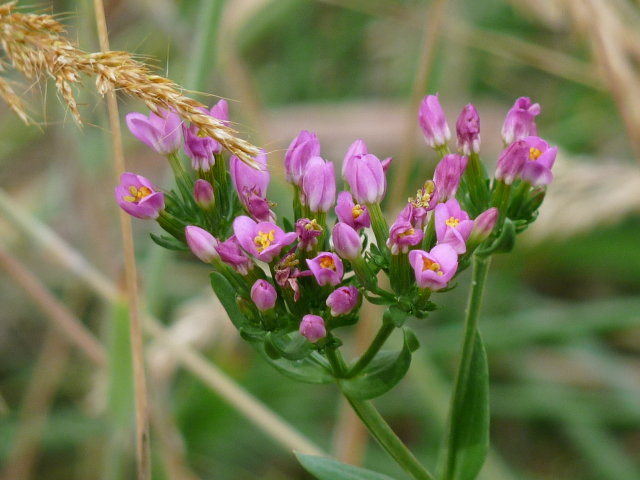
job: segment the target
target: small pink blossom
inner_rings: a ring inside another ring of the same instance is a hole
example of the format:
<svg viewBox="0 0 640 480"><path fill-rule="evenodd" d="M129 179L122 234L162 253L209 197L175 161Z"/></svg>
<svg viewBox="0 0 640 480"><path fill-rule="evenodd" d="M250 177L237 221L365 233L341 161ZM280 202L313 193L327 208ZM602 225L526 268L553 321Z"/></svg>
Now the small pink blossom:
<svg viewBox="0 0 640 480"><path fill-rule="evenodd" d="M115 189L115 194L117 202L122 209L129 214L137 218L144 219L156 219L164 208L164 196L162 192L158 192L151 182L145 177L128 172L121 174L120 183Z"/></svg>
<svg viewBox="0 0 640 480"><path fill-rule="evenodd" d="M466 242L470 234L474 224L467 213L461 209L457 199L451 199L446 202L438 204L435 209L435 226L437 239L439 244L448 244L454 249L456 253L461 254L466 252Z"/></svg>
<svg viewBox="0 0 640 480"><path fill-rule="evenodd" d="M354 203L352 196L349 192L343 191L338 195L337 204L334 210L339 221L347 224L356 230L371 226L371 222L367 206Z"/></svg>
<svg viewBox="0 0 640 480"><path fill-rule="evenodd" d="M319 255L312 259L307 259L307 264L320 287L328 284L334 286L341 282L344 271L342 260L335 254L331 252L321 252Z"/></svg>
<svg viewBox="0 0 640 480"><path fill-rule="evenodd" d="M447 244L439 244L434 247L428 252L421 250L413 250L409 252L409 261L414 271L417 284L421 288L428 288L433 291L436 291L446 287L448 283L457 271L458 264L457 259L457 255L453 248Z"/></svg>
<svg viewBox="0 0 640 480"><path fill-rule="evenodd" d="M268 263L272 261L275 256L279 255L282 248L294 242L298 238L295 232L286 233L278 226L270 222L256 222L248 216L238 216L233 223L233 230L239 244L246 252L260 260Z"/></svg>

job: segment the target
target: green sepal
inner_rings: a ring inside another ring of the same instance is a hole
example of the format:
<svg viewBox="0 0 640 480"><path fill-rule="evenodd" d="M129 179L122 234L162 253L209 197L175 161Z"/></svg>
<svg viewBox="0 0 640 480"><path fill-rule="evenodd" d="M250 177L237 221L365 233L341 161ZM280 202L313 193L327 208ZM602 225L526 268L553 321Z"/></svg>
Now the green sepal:
<svg viewBox="0 0 640 480"><path fill-rule="evenodd" d="M150 236L153 242L162 247L170 250L179 251L189 251L189 247L180 241L175 238L164 235L157 235L153 233L149 233Z"/></svg>
<svg viewBox="0 0 640 480"><path fill-rule="evenodd" d="M380 351L366 368L357 376L351 379L341 381L341 388L346 395L355 399L362 400L372 399L382 395L394 387L406 374L410 366L412 353L418 345L417 339L411 330L404 328L404 342L401 351Z"/></svg>
<svg viewBox="0 0 640 480"><path fill-rule="evenodd" d="M512 250L515 244L516 236L516 227L512 219L506 218L503 224L499 235L489 246L476 250L475 255L486 257L494 253L506 253Z"/></svg>
<svg viewBox="0 0 640 480"><path fill-rule="evenodd" d="M296 457L304 469L316 478L320 480L395 480L394 478L369 470L345 464L329 458L299 453L295 452Z"/></svg>
<svg viewBox="0 0 640 480"><path fill-rule="evenodd" d="M313 345L305 338L297 332L293 332L289 334L285 333L268 332L265 338L265 347L268 344L278 351L280 357L290 360L300 360L306 357L314 350Z"/></svg>
<svg viewBox="0 0 640 480"><path fill-rule="evenodd" d="M383 322L391 324L398 328L402 327L406 321L408 317L407 312L395 305L393 305L386 309L383 315Z"/></svg>
<svg viewBox="0 0 640 480"><path fill-rule="evenodd" d="M453 399L448 436L448 448L444 458L446 462L445 473L441 478L445 480L472 480L476 478L484 463L489 449L489 375L485 349L480 334L476 330L475 341L470 366L467 374L455 399Z"/></svg>
<svg viewBox="0 0 640 480"><path fill-rule="evenodd" d="M285 232L295 231L295 226L292 222L288 217L283 217L282 221L283 223L283 228Z"/></svg>

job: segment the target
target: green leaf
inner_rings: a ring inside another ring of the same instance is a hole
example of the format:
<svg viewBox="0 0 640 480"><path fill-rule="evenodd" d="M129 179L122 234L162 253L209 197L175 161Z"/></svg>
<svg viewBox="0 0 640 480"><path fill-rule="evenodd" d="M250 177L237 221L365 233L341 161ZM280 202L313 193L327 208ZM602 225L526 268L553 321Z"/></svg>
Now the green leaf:
<svg viewBox="0 0 640 480"><path fill-rule="evenodd" d="M342 381L341 387L345 394L356 399L363 400L375 398L385 393L395 386L406 374L410 365L412 352L417 346L417 340L414 333L408 329L403 329L404 333L404 344L402 350L398 351L381 351L376 355L368 366L357 376L351 379Z"/></svg>
<svg viewBox="0 0 640 480"><path fill-rule="evenodd" d="M448 475L447 480L472 480L476 478L485 460L489 446L489 379L486 353L480 334L476 331L475 342L470 366L466 379L454 400L453 409L451 413L450 440L450 449L447 453Z"/></svg>
<svg viewBox="0 0 640 480"><path fill-rule="evenodd" d="M365 469L345 464L328 458L298 453L294 453L303 467L303 468L320 480L396 480L391 477Z"/></svg>
<svg viewBox="0 0 640 480"><path fill-rule="evenodd" d="M264 344L251 343L265 359L270 364L277 370L286 376L295 380L306 383L322 384L327 383L331 383L335 380L329 369L323 366L321 362L318 358L314 359L313 354L309 357L299 360L290 360L285 358L273 359L268 356L264 349Z"/></svg>
<svg viewBox="0 0 640 480"><path fill-rule="evenodd" d="M265 340L270 343L279 353L281 357L291 360L299 360L308 356L313 350L313 345L304 337L297 331L289 334L269 332Z"/></svg>
<svg viewBox="0 0 640 480"><path fill-rule="evenodd" d="M235 327L239 330L244 326L252 324L241 312L236 301L236 291L224 277L223 275L218 272L212 272L210 275L211 284L215 294L217 296Z"/></svg>
<svg viewBox="0 0 640 480"><path fill-rule="evenodd" d="M157 235L153 233L149 233L151 238L157 245L170 250L181 251L189 251L189 248L182 242L178 240L173 237L169 237L165 235Z"/></svg>

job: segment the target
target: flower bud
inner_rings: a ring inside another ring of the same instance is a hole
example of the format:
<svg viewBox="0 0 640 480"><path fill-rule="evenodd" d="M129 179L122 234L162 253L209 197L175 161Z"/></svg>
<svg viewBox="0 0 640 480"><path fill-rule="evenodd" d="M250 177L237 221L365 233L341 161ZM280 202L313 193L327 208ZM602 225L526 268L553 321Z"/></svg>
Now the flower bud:
<svg viewBox="0 0 640 480"><path fill-rule="evenodd" d="M444 112L439 102L437 95L427 95L422 101L419 111L419 122L423 132L427 145L435 149L443 147L447 143L450 138L450 132Z"/></svg>
<svg viewBox="0 0 640 480"><path fill-rule="evenodd" d="M521 173L527 160L529 159L530 151L529 145L523 140L519 140L509 145L502 153L501 153L497 162L495 174L496 180L502 180L505 184L510 185Z"/></svg>
<svg viewBox="0 0 640 480"><path fill-rule="evenodd" d="M130 172L121 174L120 183L115 189L115 194L117 202L122 209L129 214L137 218L144 219L156 219L164 208L164 194L158 191L148 179Z"/></svg>
<svg viewBox="0 0 640 480"><path fill-rule="evenodd" d="M266 197L266 193L270 180L270 175L267 165L267 155L262 151L253 159L260 168L253 168L242 161L236 156L232 156L230 160L230 175L235 189L242 204L252 217L259 221L270 221L275 218Z"/></svg>
<svg viewBox="0 0 640 480"><path fill-rule="evenodd" d="M475 108L472 104L468 104L463 109L456 123L456 129L458 144L458 150L467 156L472 153L476 154L479 153L480 147L480 118Z"/></svg>
<svg viewBox="0 0 640 480"><path fill-rule="evenodd" d="M491 235L499 217L499 210L494 207L485 211L478 215L474 221L468 243L471 245L476 245L484 241Z"/></svg>
<svg viewBox="0 0 640 480"><path fill-rule="evenodd" d="M521 97L516 100L514 104L507 114L502 129L502 139L506 146L528 136L537 134L537 128L535 122L535 118L541 111L540 105L536 103L532 104L530 98L526 97Z"/></svg>
<svg viewBox="0 0 640 480"><path fill-rule="evenodd" d="M312 158L307 162L302 179L302 204L308 206L311 212L326 212L331 208L335 201L336 189L335 173L333 163L324 161L321 157L317 156Z"/></svg>
<svg viewBox="0 0 640 480"><path fill-rule="evenodd" d="M352 158L362 156L368 154L368 149L366 144L363 140L359 139L351 144L346 153L343 160L341 172L342 172L342 177L346 179L346 175L345 175L348 165Z"/></svg>
<svg viewBox="0 0 640 480"><path fill-rule="evenodd" d="M339 221L333 228L332 233L332 237L334 249L339 256L348 260L353 260L359 256L361 252L361 240L357 232L352 227L347 224Z"/></svg>
<svg viewBox="0 0 640 480"><path fill-rule="evenodd" d="M326 330L323 318L317 315L306 314L303 318L300 324L299 331L301 335L305 337L309 341L313 343L326 336Z"/></svg>
<svg viewBox="0 0 640 480"><path fill-rule="evenodd" d="M195 182L193 192L194 198L197 205L204 209L209 209L213 207L215 203L215 199L213 187L209 182L203 179L197 179Z"/></svg>
<svg viewBox="0 0 640 480"><path fill-rule="evenodd" d="M320 155L320 144L318 138L314 133L304 130L302 130L289 146L286 153L284 162L285 166L285 175L286 181L294 185L300 186L307 162L311 158Z"/></svg>
<svg viewBox="0 0 640 480"><path fill-rule="evenodd" d="M213 235L207 231L197 226L187 226L185 229L185 235L187 243L193 254L206 263L210 263L214 260L220 257L216 249L219 243Z"/></svg>
<svg viewBox="0 0 640 480"><path fill-rule="evenodd" d="M148 117L143 114L137 112L133 112L126 115L126 122L130 131L136 138L144 143L161 155L166 155L175 152L180 146L181 138L181 119L176 113L160 109L158 113L150 112Z"/></svg>
<svg viewBox="0 0 640 480"><path fill-rule="evenodd" d="M467 157L454 154L448 154L437 164L434 174L434 181L437 192L436 196L439 202L444 202L450 198L454 197L466 168L468 161Z"/></svg>
<svg viewBox="0 0 640 480"><path fill-rule="evenodd" d="M379 203L382 199L386 191L386 179L381 161L374 155L370 154L366 154L362 156L354 156L349 161L345 169L344 176L350 187L352 193L358 203L363 204L372 204Z"/></svg>
<svg viewBox="0 0 640 480"><path fill-rule="evenodd" d="M252 286L250 294L251 298L259 310L264 311L271 309L275 306L277 295L275 288L267 281L263 279L259 279Z"/></svg>
<svg viewBox="0 0 640 480"><path fill-rule="evenodd" d="M252 260L244 251L241 247L235 235L233 235L225 241L218 244L216 248L221 260L233 268L242 275L247 275L251 269L255 266Z"/></svg>
<svg viewBox="0 0 640 480"><path fill-rule="evenodd" d="M337 316L346 314L352 311L357 304L359 299L359 293L357 288L353 286L344 286L333 291L328 297L325 304L331 309L331 315L335 317Z"/></svg>

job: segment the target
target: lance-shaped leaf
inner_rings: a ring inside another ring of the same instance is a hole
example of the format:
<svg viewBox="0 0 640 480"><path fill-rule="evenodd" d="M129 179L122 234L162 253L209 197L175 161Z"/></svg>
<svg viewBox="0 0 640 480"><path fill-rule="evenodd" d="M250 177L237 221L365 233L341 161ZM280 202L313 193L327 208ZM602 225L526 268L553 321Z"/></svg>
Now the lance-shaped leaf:
<svg viewBox="0 0 640 480"><path fill-rule="evenodd" d="M345 464L328 458L298 453L296 455L303 468L320 480L396 480L391 477L369 470Z"/></svg>

